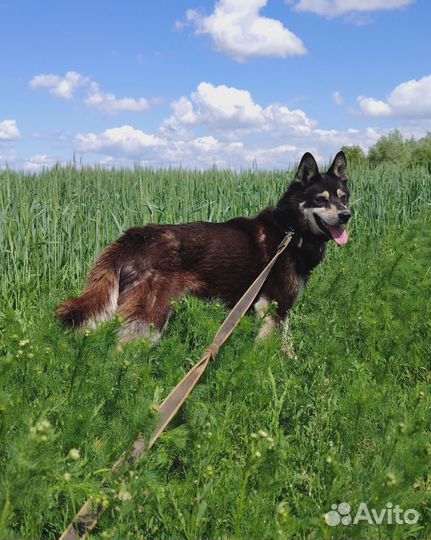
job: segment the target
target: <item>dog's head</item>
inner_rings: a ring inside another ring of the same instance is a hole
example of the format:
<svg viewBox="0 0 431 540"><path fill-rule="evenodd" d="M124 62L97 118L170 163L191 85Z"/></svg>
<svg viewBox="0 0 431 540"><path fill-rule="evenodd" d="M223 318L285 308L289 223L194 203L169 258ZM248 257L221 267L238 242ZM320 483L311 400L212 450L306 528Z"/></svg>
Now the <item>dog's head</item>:
<svg viewBox="0 0 431 540"><path fill-rule="evenodd" d="M351 216L348 206L349 198L346 175L347 162L344 154L341 150L336 156L330 168L324 173L319 173L318 167L312 154L306 153L302 158L293 182L286 193L277 206L279 215L284 214L284 221L289 221L300 233L314 236L324 240L333 240L340 245L345 245L348 240L348 233L344 228Z"/></svg>

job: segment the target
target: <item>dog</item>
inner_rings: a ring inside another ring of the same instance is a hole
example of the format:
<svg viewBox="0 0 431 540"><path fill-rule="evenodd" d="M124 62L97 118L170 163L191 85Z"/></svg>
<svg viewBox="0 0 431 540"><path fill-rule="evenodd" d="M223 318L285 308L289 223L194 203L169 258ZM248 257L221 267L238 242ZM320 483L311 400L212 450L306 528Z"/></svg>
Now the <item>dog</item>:
<svg viewBox="0 0 431 540"><path fill-rule="evenodd" d="M120 329L120 343L140 338L149 338L153 343L159 339L168 322L172 301L187 293L206 299L217 298L232 307L272 258L288 230L294 233L291 243L275 264L254 305L256 312L263 320L257 339L265 339L281 322L287 329L287 315L314 268L323 260L327 242L333 240L340 245L345 245L349 239L345 227L351 216L348 206L349 198L346 175L347 162L344 153L340 150L327 172L320 174L314 157L308 152L302 157L294 179L275 207L266 208L253 218L239 217L221 223L201 222L173 225L150 225L128 229L123 235L106 248L91 271L82 296L68 299L57 309L57 316L65 327L81 328L108 320L116 314L120 315L124 322ZM277 307L270 312L271 303Z"/></svg>

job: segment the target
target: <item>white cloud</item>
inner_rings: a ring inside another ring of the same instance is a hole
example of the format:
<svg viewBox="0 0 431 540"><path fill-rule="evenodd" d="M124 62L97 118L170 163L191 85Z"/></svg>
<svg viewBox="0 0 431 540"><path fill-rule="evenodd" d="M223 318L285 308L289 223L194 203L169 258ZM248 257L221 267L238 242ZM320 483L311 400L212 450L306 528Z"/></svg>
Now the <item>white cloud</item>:
<svg viewBox="0 0 431 540"><path fill-rule="evenodd" d="M197 34L206 34L210 35L217 50L230 56L240 62L252 57L270 56L284 58L288 56L306 54L306 50L300 38L291 32L278 20L260 15L260 10L266 6L268 0L218 0L211 15L205 16L195 10L188 10L186 14L187 20L195 25Z"/></svg>
<svg viewBox="0 0 431 540"><path fill-rule="evenodd" d="M84 154L96 154L108 166L131 164L136 161L147 166L177 166L207 168L212 166L241 168L253 166L255 161L259 167L283 168L298 160L305 151L311 151L320 163L324 163L344 145L360 145L365 151L376 142L381 135L385 134L390 130L373 127L362 130L351 128L342 131L322 129L301 109L291 110L284 104L274 103L264 106L255 102L249 91L223 85L216 86L208 82L201 82L190 96L183 96L171 104L173 114L166 119L155 133L146 133L131 126L125 126L109 129L99 134L91 133L78 135L75 139L75 149ZM425 130L411 126L409 135L422 136Z"/></svg>
<svg viewBox="0 0 431 540"><path fill-rule="evenodd" d="M15 140L20 139L21 135L16 123L16 120L5 120L0 122L0 141L4 141Z"/></svg>
<svg viewBox="0 0 431 540"><path fill-rule="evenodd" d="M100 156L97 161L106 167L131 166L135 163L154 167L167 166L206 169L215 165L220 168L232 167L237 169L252 167L256 162L258 167L272 169L289 167L293 162L297 162L306 151L311 151L319 163L324 164L344 145L353 145L357 144L366 150L376 142L381 135L386 134L390 130L382 130L375 128L368 128L364 130L350 129L343 131L314 128L305 136L290 136L287 142L282 142L285 136L281 135L274 139L267 136L237 140L222 140L211 134L186 138L170 139L148 134L127 125L97 134L80 135L76 137L75 147L78 152ZM128 137L123 137L124 132L128 133Z"/></svg>
<svg viewBox="0 0 431 540"><path fill-rule="evenodd" d="M263 110L265 121L265 131L273 133L290 134L299 136L303 136L309 134L316 124L315 120L308 118L305 112L299 109L290 110L287 106L279 104L271 104Z"/></svg>
<svg viewBox="0 0 431 540"><path fill-rule="evenodd" d="M34 77L29 83L30 89L36 89L43 88L48 89L49 93L57 97L68 100L72 99L73 95L77 88L88 84L90 80L89 79L74 71L68 71L63 78L59 75L47 74L41 74Z"/></svg>
<svg viewBox="0 0 431 540"><path fill-rule="evenodd" d="M330 18L353 13L364 13L383 10L389 10L402 8L414 3L415 0L300 0L295 6L296 11L307 11Z"/></svg>
<svg viewBox="0 0 431 540"><path fill-rule="evenodd" d="M174 140L164 139L156 135L146 133L130 126L121 126L123 127L109 129L99 134L90 133L77 135L75 139L75 150L84 154L97 154L106 156L98 161L103 166L113 167L117 165L124 166L131 166L137 162L147 166L180 166L206 168L215 165L222 167L231 166L238 166L243 163L244 145L240 142L223 142L211 135Z"/></svg>
<svg viewBox="0 0 431 540"><path fill-rule="evenodd" d="M34 173L39 172L45 169L50 168L55 165L58 161L53 157L48 155L42 154L37 154L32 156L29 160L25 161L23 167L26 172Z"/></svg>
<svg viewBox="0 0 431 540"><path fill-rule="evenodd" d="M0 154L0 170L11 168L17 168L17 159L16 152L14 148L2 146L1 148L2 154Z"/></svg>
<svg viewBox="0 0 431 540"><path fill-rule="evenodd" d="M152 104L158 103L159 99L148 100L142 97L137 99L129 97L118 98L112 93L107 93L102 90L99 83L74 71L68 71L64 77L57 75L49 75L41 74L36 76L30 81L29 85L31 89L36 89L43 88L48 89L49 93L57 97L68 100L72 99L76 90L81 87L87 87L87 96L84 100L84 104L107 114L115 114L121 112L139 112L148 110Z"/></svg>
<svg viewBox="0 0 431 540"><path fill-rule="evenodd" d="M83 155L78 158L80 163L90 165L98 164L106 168L125 167L132 167L137 164L150 167L182 167L192 169L207 169L212 167L240 169L254 167L272 169L284 169L290 167L301 158L305 152L312 152L319 164L324 165L344 145L359 145L365 152L383 135L388 135L390 128L369 127L363 130L351 128L342 131L336 130L314 129L305 137L290 137L286 143L281 136L274 140L267 137L231 141L219 139L213 135L195 136L185 139L169 139L145 133L130 126L126 126L133 135L127 139L122 140L119 136L124 126L96 134L78 135L75 139L75 150ZM25 162L12 157L0 156L0 169L8 166L33 172L48 168L62 160L43 155L36 156ZM419 138L424 136L427 130L426 126L410 125L398 127L405 138Z"/></svg>
<svg viewBox="0 0 431 540"><path fill-rule="evenodd" d="M115 163L124 164L125 159L134 160L147 165L158 166L163 165L207 168L215 165L219 167L250 167L256 160L259 166L272 168L288 166L292 161L297 161L306 150L312 149L317 157L325 156L325 148L338 149L340 144L347 144L353 133L329 132L325 132L316 128L316 123L301 110L291 111L283 104L271 104L265 107L255 103L248 91L205 83L201 83L189 99L184 96L172 104L174 114L164 123L156 134L149 134L129 126L110 129L100 134L91 133L78 135L75 139L75 148L78 152L105 155L104 161L111 166Z"/></svg>
<svg viewBox="0 0 431 540"><path fill-rule="evenodd" d="M95 82L91 82L87 98L84 100L85 104L108 114L113 114L124 111L139 112L148 110L150 107L150 102L145 98L141 98L137 99L126 97L118 99L113 93L106 93L102 91L99 84Z"/></svg>
<svg viewBox="0 0 431 540"><path fill-rule="evenodd" d="M376 117L386 117L423 118L430 118L431 114L431 75L417 80L411 80L400 84L390 93L386 101L374 99L370 97L358 96L357 100L362 111L365 115Z"/></svg>
<svg viewBox="0 0 431 540"><path fill-rule="evenodd" d="M147 132L130 125L122 125L97 133L82 133L75 136L72 143L75 151L81 154L82 163L98 163L106 167L130 167L135 163L153 167L168 166L205 169L215 165L219 167L245 168L252 167L256 162L258 167L272 169L288 167L307 151L311 151L319 163L325 163L344 145L359 145L365 150L376 143L379 137L388 133L390 128L371 127L359 130L352 127L346 130L323 129L301 109L292 110L282 103L258 104L248 90L205 82L201 82L189 96L182 96L171 104L172 114L153 132ZM406 126L397 126L405 136L418 138L424 135L427 127L423 119L414 119ZM37 170L56 163L50 156L35 156L25 163L26 170ZM391 102L396 103L398 107L405 107L404 92L394 91L395 97ZM14 161L14 167L23 166L23 162Z"/></svg>
<svg viewBox="0 0 431 540"><path fill-rule="evenodd" d="M377 141L380 136L380 131L374 128L367 128L363 131L350 128L346 130L327 130L318 128L314 130L311 138L314 145L319 148L323 149L327 148L330 154L332 148L335 149L345 145L358 145L365 149L367 149Z"/></svg>
<svg viewBox="0 0 431 540"><path fill-rule="evenodd" d="M198 86L196 91L191 94L191 100L183 96L177 101L172 104L175 120L179 123L187 125L203 124L210 125L217 127L234 127L238 128L263 123L263 117L262 108L253 102L250 92L232 87L228 87L224 85L215 86L207 82L201 82Z"/></svg>
<svg viewBox="0 0 431 540"><path fill-rule="evenodd" d="M187 128L195 126L202 126L216 131L221 137L232 139L241 134L264 132L281 132L302 135L309 133L315 125L315 121L307 117L301 109L290 110L287 106L275 103L265 107L255 103L249 91L223 85L216 86L208 82L201 82L189 98L184 96L172 103L173 114L164 123L162 131L166 133L178 133Z"/></svg>
<svg viewBox="0 0 431 540"><path fill-rule="evenodd" d="M245 166L249 167L256 163L261 168L267 168L272 169L285 167L295 161L299 161L302 156L305 152L300 147L293 145L277 145L275 146L271 146L264 148L259 148L259 147L247 149L244 156L244 161L248 164Z"/></svg>
<svg viewBox="0 0 431 540"><path fill-rule="evenodd" d="M344 103L344 99L342 94L338 91L334 91L332 94L332 98L336 105L340 106Z"/></svg>
<svg viewBox="0 0 431 540"><path fill-rule="evenodd" d="M365 97L360 95L358 98L358 102L360 106L364 113L370 116L390 116L391 112L391 108L388 104L383 101Z"/></svg>
<svg viewBox="0 0 431 540"><path fill-rule="evenodd" d="M207 169L215 165L220 168L248 168L257 164L258 168L278 169L290 167L293 162L297 162L306 151L312 152L318 162L323 165L344 145L358 145L366 151L383 135L387 135L390 130L371 127L361 130L351 128L341 131L316 128L311 130L307 136L292 136L287 139L282 134L275 138L269 138L265 133L263 137L245 137L241 140L223 140L210 133L202 136L192 135L188 138L173 139L143 132L130 126L109 129L99 134L90 133L77 136L75 140L75 150L83 154L81 162L91 164L98 163L106 167L132 167L135 163L151 167L178 167ZM400 130L404 136L418 138L425 135L426 129L400 126Z"/></svg>
<svg viewBox="0 0 431 540"><path fill-rule="evenodd" d="M224 142L219 140L210 134L209 136L196 137L188 140L169 141L166 147L162 149L161 155L158 158L162 163L177 166L195 167L203 169L211 167L215 165L219 167L238 167L245 162L245 155L246 151L242 142Z"/></svg>
<svg viewBox="0 0 431 540"><path fill-rule="evenodd" d="M129 125L124 125L118 128L106 129L103 133L99 134L90 133L77 135L75 141L76 149L81 152L104 153L115 155L138 156L145 155L149 150L165 145L165 141L154 135L146 133Z"/></svg>

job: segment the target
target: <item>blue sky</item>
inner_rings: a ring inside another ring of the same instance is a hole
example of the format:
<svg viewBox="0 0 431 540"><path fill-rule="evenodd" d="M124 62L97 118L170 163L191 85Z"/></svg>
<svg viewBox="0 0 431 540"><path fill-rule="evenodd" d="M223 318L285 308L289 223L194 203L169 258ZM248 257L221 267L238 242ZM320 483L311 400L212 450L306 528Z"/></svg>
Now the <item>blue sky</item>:
<svg viewBox="0 0 431 540"><path fill-rule="evenodd" d="M248 167L255 163L262 168L282 168L299 159L303 151L312 151L320 161L328 161L343 144L360 144L365 150L383 134L397 127L407 136L419 137L431 130L430 116L431 108L431 2L427 0L257 0L106 1L75 2L0 0L1 39L0 132L0 165L31 171L70 161L74 153L82 162L114 166L130 166L136 163L153 166L213 167Z"/></svg>

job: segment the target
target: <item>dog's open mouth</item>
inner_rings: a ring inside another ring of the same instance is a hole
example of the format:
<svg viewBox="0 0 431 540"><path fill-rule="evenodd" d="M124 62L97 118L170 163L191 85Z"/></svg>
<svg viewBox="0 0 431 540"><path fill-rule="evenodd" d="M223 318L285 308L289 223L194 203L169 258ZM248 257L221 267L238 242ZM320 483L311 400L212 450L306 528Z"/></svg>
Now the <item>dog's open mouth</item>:
<svg viewBox="0 0 431 540"><path fill-rule="evenodd" d="M347 244L349 236L347 231L343 227L339 225L329 225L325 223L318 215L314 214L316 222L321 230L329 239L333 239L338 245L343 245Z"/></svg>

